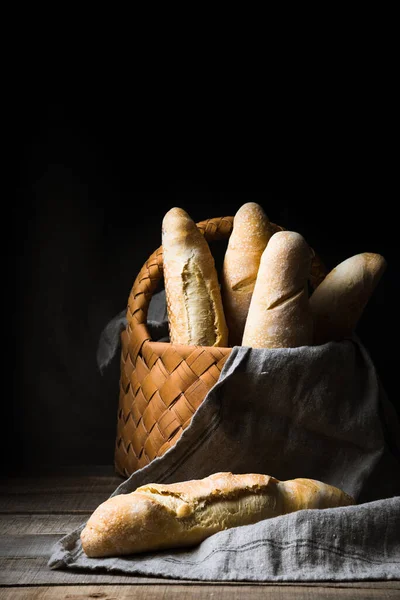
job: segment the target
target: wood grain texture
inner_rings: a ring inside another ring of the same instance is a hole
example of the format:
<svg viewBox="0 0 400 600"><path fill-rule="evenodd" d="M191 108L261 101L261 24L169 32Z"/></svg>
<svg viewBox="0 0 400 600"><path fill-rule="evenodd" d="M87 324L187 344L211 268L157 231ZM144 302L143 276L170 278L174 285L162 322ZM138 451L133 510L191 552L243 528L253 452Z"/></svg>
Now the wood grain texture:
<svg viewBox="0 0 400 600"><path fill-rule="evenodd" d="M99 504L109 497L124 480L120 477L111 473L104 476L81 473L77 475L67 473L66 475L40 474L21 477L12 477L0 480L0 514L77 514L91 513Z"/></svg>
<svg viewBox="0 0 400 600"><path fill-rule="evenodd" d="M209 588L213 586L228 588L245 586L250 588L259 587L275 586L284 588L295 585L286 582L279 585L275 583L255 583L250 586L244 583L216 582L189 582L185 580L179 580L169 579L167 585L164 578L151 577L153 578L119 574L95 573L88 573L77 571L50 570L47 566L47 557L27 558L18 558L0 558L0 586L10 586L15 587L24 586L68 586L107 585L112 584L116 586L123 585L141 585L145 586L159 584L164 587L175 585L189 586L193 593L199 588L205 586ZM294 587L316 587L321 590L327 588L336 588L339 600L342 589L366 589L383 590L392 589L396 590L400 598L400 581L391 581L387 582L349 582L339 583L333 582L297 584Z"/></svg>
<svg viewBox="0 0 400 600"><path fill-rule="evenodd" d="M56 534L61 536L71 532L88 519L91 512L79 514L63 514L59 515L47 514L35 514L37 515L25 514L20 515L12 514L6 514L0 515L0 536L13 535L46 534Z"/></svg>
<svg viewBox="0 0 400 600"><path fill-rule="evenodd" d="M65 491L70 493L95 492L111 493L125 480L116 475L99 476L79 475L56 475L38 474L19 477L0 478L0 495L8 493L15 493L29 495L47 492L57 490L58 492Z"/></svg>
<svg viewBox="0 0 400 600"><path fill-rule="evenodd" d="M1 536L0 551L0 558L8 557L12 558L23 557L21 558L49 557L52 548L60 538L60 535L49 535L38 534L34 535L11 535Z"/></svg>
<svg viewBox="0 0 400 600"><path fill-rule="evenodd" d="M42 494L20 494L14 493L3 494L0 498L0 514L51 514L55 515L60 514L84 514L94 511L97 506L108 498L110 494L102 492L88 492L74 493L59 491L49 491Z"/></svg>
<svg viewBox="0 0 400 600"><path fill-rule="evenodd" d="M159 582L165 584L165 579L129 576L120 574L94 573L86 573L78 571L62 570L52 570L47 567L48 557L41 557L19 558L0 558L0 586L11 586L15 587L24 586L48 586L71 585L117 584L153 584Z"/></svg>
<svg viewBox="0 0 400 600"><path fill-rule="evenodd" d="M5 600L87 600L97 598L103 600L185 600L192 598L199 600L248 600L303 600L343 598L355 600L360 599L399 599L399 590L388 585L381 588L349 588L321 587L290 585L230 585L226 586L214 585L203 585L197 586L164 584L132 585L110 585L104 586L98 585L76 586L43 586L32 588L11 587L0 590L0 599Z"/></svg>

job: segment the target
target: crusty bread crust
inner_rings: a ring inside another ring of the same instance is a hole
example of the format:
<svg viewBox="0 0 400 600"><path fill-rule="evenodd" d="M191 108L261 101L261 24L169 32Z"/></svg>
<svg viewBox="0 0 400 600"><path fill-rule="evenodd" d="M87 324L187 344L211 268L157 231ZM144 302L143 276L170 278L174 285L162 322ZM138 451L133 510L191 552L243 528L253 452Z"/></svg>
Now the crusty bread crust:
<svg viewBox="0 0 400 600"><path fill-rule="evenodd" d="M290 231L279 231L272 236L262 256L245 326L242 343L245 346L260 348L296 347L311 344L313 335L312 331L313 325L308 299L308 279L311 265L312 253L306 241L299 233Z"/></svg>
<svg viewBox="0 0 400 600"><path fill-rule="evenodd" d="M223 263L221 278L221 287L222 297L229 334L229 344L233 346L242 344L243 333L253 291L262 254L269 240L275 231L263 209L258 203L248 202L240 207L234 216L233 227L226 250Z"/></svg>
<svg viewBox="0 0 400 600"><path fill-rule="evenodd" d="M195 545L213 534L228 528L256 523L261 520L308 508L326 508L354 504L354 500L339 489L314 480L300 479L282 482L270 476L258 474L233 474L228 471L214 474L202 479L170 484L149 484L141 487L131 493L114 496L100 505L91 516L81 534L82 547L88 557L101 557L122 555Z"/></svg>
<svg viewBox="0 0 400 600"><path fill-rule="evenodd" d="M330 341L341 340L351 335L354 331L371 296L387 267L387 263L383 256L373 253L360 253L346 259L331 270L317 288L312 293L309 300L314 322L314 344L322 344Z"/></svg>
<svg viewBox="0 0 400 600"><path fill-rule="evenodd" d="M187 212L180 208L174 207L164 215L162 227L163 267L170 336L170 343L192 345L228 347L228 332L222 302L215 262L207 241Z"/></svg>

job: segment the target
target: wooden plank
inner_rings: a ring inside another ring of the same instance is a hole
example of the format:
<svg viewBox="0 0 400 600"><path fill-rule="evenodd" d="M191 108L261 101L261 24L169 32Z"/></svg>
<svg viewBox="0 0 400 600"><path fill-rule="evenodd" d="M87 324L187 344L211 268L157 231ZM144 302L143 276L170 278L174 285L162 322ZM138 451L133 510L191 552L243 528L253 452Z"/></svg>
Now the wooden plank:
<svg viewBox="0 0 400 600"><path fill-rule="evenodd" d="M69 465L36 467L28 469L4 473L0 473L0 481L4 479L26 479L30 477L75 477L121 477L116 471L113 464L108 464L104 465Z"/></svg>
<svg viewBox="0 0 400 600"><path fill-rule="evenodd" d="M18 494L3 494L0 498L0 514L64 514L68 513L77 514L84 514L93 512L98 506L108 498L110 494L103 492L97 492L67 493L63 491L52 491L41 494L28 494L24 495Z"/></svg>
<svg viewBox="0 0 400 600"><path fill-rule="evenodd" d="M33 535L6 535L0 537L0 558L10 557L11 558L16 558L20 557L25 558L38 557L42 556L49 557L53 547L60 538L60 535L40 534Z"/></svg>
<svg viewBox="0 0 400 600"><path fill-rule="evenodd" d="M109 476L93 475L89 476L75 475L70 475L57 475L53 476L49 475L39 476L30 475L25 477L10 477L0 479L0 494L5 494L10 493L27 495L28 494L47 493L55 490L60 491L80 493L97 491L111 494L124 480L116 476Z"/></svg>
<svg viewBox="0 0 400 600"><path fill-rule="evenodd" d="M59 586L55 587L43 586L31 588L17 588L13 587L0 589L0 599L5 600L86 600L96 598L107 600L185 600L190 597L199 600L241 600L245 599L254 600L284 600L343 599L399 599L398 590L389 588L383 583L381 588L368 589L364 588L334 588L319 586L289 586L273 585L269 586L235 585L224 586L214 585L173 585L164 583L155 585L117 585Z"/></svg>
<svg viewBox="0 0 400 600"><path fill-rule="evenodd" d="M68 514L54 515L48 514L40 515L38 514L34 515L24 514L20 515L10 514L6 514L0 515L0 535L4 536L9 535L48 534L56 534L61 536L71 532L77 528L88 519L91 512L80 514Z"/></svg>
<svg viewBox="0 0 400 600"><path fill-rule="evenodd" d="M165 578L132 576L115 573L111 574L104 572L89 573L83 571L61 570L52 570L47 566L48 558L43 556L40 557L20 558L0 558L0 586L10 586L14 587L23 586L77 585L82 584L88 585L95 584L117 584L144 585L158 583L166 584ZM388 582L372 582L324 583L324 587L332 587L339 588L346 587L368 589L395 589L399 594L400 586L400 581ZM188 581L169 579L167 585L187 585ZM216 582L213 585L246 585L240 583ZM309 587L320 586L316 584L295 584L299 586L305 585ZM196 585L210 585L206 583L196 582ZM286 583L282 586L289 586L294 584ZM277 585L275 584L258 584L253 585Z"/></svg>
<svg viewBox="0 0 400 600"><path fill-rule="evenodd" d="M79 474L44 475L37 476L31 475L24 477L17 476L5 478L0 481L0 514L60 514L71 513L80 514L93 512L95 508L112 494L124 480L116 475L83 475Z"/></svg>
<svg viewBox="0 0 400 600"><path fill-rule="evenodd" d="M115 574L100 573L88 573L80 571L64 570L52 570L47 566L48 557L43 557L19 558L0 558L0 586L13 586L11 587L26 586L70 585L89 584L126 584L139 583L143 584L160 582L165 584L165 579L157 578L137 577L114 573Z"/></svg>

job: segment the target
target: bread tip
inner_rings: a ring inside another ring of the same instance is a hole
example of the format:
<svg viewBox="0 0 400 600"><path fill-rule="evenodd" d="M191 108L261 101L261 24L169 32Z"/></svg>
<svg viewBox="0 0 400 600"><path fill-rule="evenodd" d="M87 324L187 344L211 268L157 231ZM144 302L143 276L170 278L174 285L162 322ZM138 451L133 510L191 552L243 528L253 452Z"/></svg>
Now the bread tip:
<svg viewBox="0 0 400 600"><path fill-rule="evenodd" d="M387 262L383 255L376 253L366 252L362 254L367 263L371 264L378 270L382 270L386 269L387 265Z"/></svg>
<svg viewBox="0 0 400 600"><path fill-rule="evenodd" d="M304 237L298 232L290 230L281 230L283 231L279 231L275 232L273 236L275 240L280 239L293 239L304 240Z"/></svg>
<svg viewBox="0 0 400 600"><path fill-rule="evenodd" d="M247 220L254 220L258 218L265 220L269 220L262 206L255 202L247 202L241 206L237 211L234 217L236 222L242 220L246 221Z"/></svg>
<svg viewBox="0 0 400 600"><path fill-rule="evenodd" d="M241 251L244 243L248 249L258 250L260 245L265 246L273 233L273 228L271 223L262 206L254 202L249 202L242 205L238 210L234 216L232 233L229 239L228 246L232 249Z"/></svg>
<svg viewBox="0 0 400 600"><path fill-rule="evenodd" d="M369 276L373 277L376 284L385 271L387 266L387 262L383 256L379 254L370 252L361 252L347 258L337 265L328 275L331 277L331 273L333 274L349 271L350 273L357 267L369 274Z"/></svg>
<svg viewBox="0 0 400 600"><path fill-rule="evenodd" d="M278 231L273 234L270 239L263 256L272 251L280 248L284 251L287 249L291 248L291 249L303 247L303 248L307 247L310 251L310 260L313 256L312 251L311 251L307 242L301 234L297 232L288 230Z"/></svg>
<svg viewBox="0 0 400 600"><path fill-rule="evenodd" d="M179 207L172 207L172 208L168 210L165 214L163 218L163 222L176 219L189 218L190 218L189 214L183 208Z"/></svg>
<svg viewBox="0 0 400 600"><path fill-rule="evenodd" d="M173 207L167 211L164 216L162 222L162 235L165 235L167 231L173 232L179 230L183 228L189 228L189 230L196 228L196 225L193 220L187 212L183 209L179 207Z"/></svg>
<svg viewBox="0 0 400 600"><path fill-rule="evenodd" d="M253 201L249 201L251 202L247 202L241 205L237 212L242 212L248 210L259 210L259 209L263 210L260 204L257 203Z"/></svg>

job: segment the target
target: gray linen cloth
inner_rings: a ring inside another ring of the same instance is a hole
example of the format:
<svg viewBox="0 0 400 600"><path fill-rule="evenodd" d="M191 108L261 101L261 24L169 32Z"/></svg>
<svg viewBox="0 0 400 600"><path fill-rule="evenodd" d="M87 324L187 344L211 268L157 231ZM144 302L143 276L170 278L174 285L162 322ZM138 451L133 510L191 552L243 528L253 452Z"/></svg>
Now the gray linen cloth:
<svg viewBox="0 0 400 600"><path fill-rule="evenodd" d="M368 352L357 337L338 342L290 349L252 349L245 347L233 348L216 385L212 388L175 446L121 483L112 495L128 493L150 482L170 483L207 476L220 471L239 473L264 473L282 480L300 477L313 478L338 487L354 497L358 505L348 507L320 510L306 510L219 532L193 548L101 559L87 558L82 549L79 536L85 524L61 539L54 548L48 565L55 569L103 570L138 575L205 581L240 581L269 582L379 580L400 579L400 467L399 450L400 428L396 412L386 396Z"/></svg>

